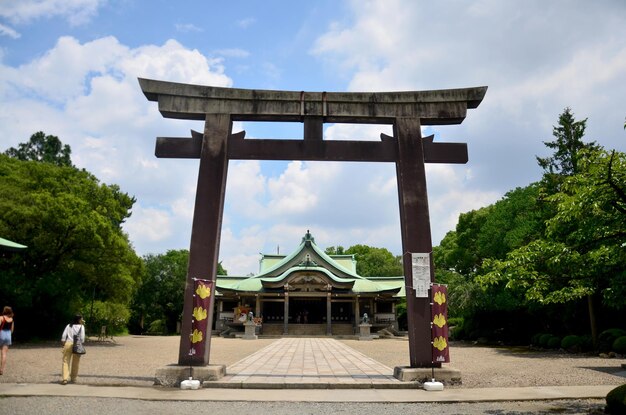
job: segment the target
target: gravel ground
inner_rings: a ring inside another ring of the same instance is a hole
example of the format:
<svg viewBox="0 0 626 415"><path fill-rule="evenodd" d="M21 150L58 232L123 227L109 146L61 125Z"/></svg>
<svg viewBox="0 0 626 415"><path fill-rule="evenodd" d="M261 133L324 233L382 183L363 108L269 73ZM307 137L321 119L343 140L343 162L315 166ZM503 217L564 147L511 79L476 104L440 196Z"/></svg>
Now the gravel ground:
<svg viewBox="0 0 626 415"><path fill-rule="evenodd" d="M203 402L147 401L105 398L67 397L5 397L0 400L0 413L65 415L87 413L94 415L121 413L154 415L175 413L222 414L262 413L282 415L305 414L329 414L390 415L418 413L443 415L460 414L487 414L510 415L533 414L602 414L605 400L570 400L519 402L490 402L443 404L423 403L295 403L273 402ZM522 348L494 348L451 343L451 367L461 370L463 381L461 388L540 386L561 385L619 385L626 382L625 378L615 374L622 371L621 365L625 359L605 359L593 356L571 355L554 352L537 352ZM95 385L118 385L151 386L156 368L177 362L179 337L124 336L106 342L90 341L86 342L87 354L81 360L79 383ZM61 367L61 347L59 343L16 344L10 348L5 373L0 378L0 383L59 383ZM373 341L342 340L345 344L390 367L407 366L409 362L408 343L407 339L382 339ZM274 341L274 339L251 340L212 338L211 363L230 365Z"/></svg>
<svg viewBox="0 0 626 415"><path fill-rule="evenodd" d="M615 374L624 371L620 366L626 359L607 359L593 356L531 351L526 348L497 348L466 345L452 342L450 367L461 370L462 377L462 388L542 386L593 385L619 385L626 382L626 378ZM87 354L81 358L79 382L84 384L152 386L156 368L177 362L179 342L179 337L126 336L103 342L91 341L86 342ZM9 349L8 360L4 375L0 377L0 383L51 383L60 381L61 363L61 347L59 343L15 344ZM373 341L342 340L345 344L390 367L409 365L408 341L404 339L381 339ZM274 339L259 339L254 341L216 337L211 340L211 363L230 365L274 341Z"/></svg>

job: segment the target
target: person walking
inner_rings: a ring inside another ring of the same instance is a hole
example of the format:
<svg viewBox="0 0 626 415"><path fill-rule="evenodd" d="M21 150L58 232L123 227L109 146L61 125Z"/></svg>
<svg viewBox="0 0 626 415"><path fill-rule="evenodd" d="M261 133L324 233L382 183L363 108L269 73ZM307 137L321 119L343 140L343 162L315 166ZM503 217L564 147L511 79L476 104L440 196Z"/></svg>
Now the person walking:
<svg viewBox="0 0 626 415"><path fill-rule="evenodd" d="M12 308L8 306L5 306L2 313L2 316L0 316L0 345L1 349L0 370L0 376L4 372L7 359L7 355L9 346L12 345L12 334L14 329L13 312Z"/></svg>
<svg viewBox="0 0 626 415"><path fill-rule="evenodd" d="M64 342L62 353L62 379L61 384L66 385L68 382L75 383L78 373L81 354L73 354L74 336L77 334L81 342L85 342L85 336L84 321L82 315L77 314L71 323L67 325L62 335L62 342Z"/></svg>

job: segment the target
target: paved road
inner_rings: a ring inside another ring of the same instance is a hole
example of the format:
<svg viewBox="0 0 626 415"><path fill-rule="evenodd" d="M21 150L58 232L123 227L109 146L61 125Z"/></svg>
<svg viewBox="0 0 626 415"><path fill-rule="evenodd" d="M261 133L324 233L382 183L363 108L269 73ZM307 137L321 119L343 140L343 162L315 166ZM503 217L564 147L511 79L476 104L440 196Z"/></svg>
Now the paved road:
<svg viewBox="0 0 626 415"><path fill-rule="evenodd" d="M0 402L0 413L7 414L65 415L78 414L84 415L135 414L139 415L186 414L240 415L246 414L283 415L298 415L302 414L319 415L349 414L368 415L428 414L447 415L455 414L466 415L488 414L509 415L534 414L590 414L599 415L603 413L604 400L582 400L511 402L489 402L442 404L432 403L353 403L277 402L257 402L235 401L231 402L159 401L148 401L128 399L72 397L5 397Z"/></svg>

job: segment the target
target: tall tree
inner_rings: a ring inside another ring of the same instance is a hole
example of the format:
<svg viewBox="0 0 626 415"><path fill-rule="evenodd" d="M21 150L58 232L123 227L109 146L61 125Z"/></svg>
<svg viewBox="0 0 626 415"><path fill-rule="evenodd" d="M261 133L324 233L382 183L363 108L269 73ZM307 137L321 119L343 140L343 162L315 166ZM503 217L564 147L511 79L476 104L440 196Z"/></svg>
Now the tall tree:
<svg viewBox="0 0 626 415"><path fill-rule="evenodd" d="M40 131L31 136L27 143L20 143L17 148L12 147L5 151L6 155L25 161L37 161L51 163L60 166L72 166L71 157L71 149L69 145L63 145L58 136L48 135Z"/></svg>
<svg viewBox="0 0 626 415"><path fill-rule="evenodd" d="M18 240L29 247L17 255L0 256L0 300L6 304L12 304L20 312L23 335L54 336L73 313L81 311L89 318L92 303L99 301L118 304L122 307L128 307L140 273L141 263L120 225L129 217L134 198L120 191L119 187L102 184L90 173L70 167L60 167L50 163L22 161L0 154L0 234L12 240Z"/></svg>
<svg viewBox="0 0 626 415"><path fill-rule="evenodd" d="M539 165L543 168L546 174L554 174L566 176L580 172L580 159L586 154L581 150L598 150L599 148L595 141L588 143L584 143L583 140L586 128L587 119L576 121L570 107L566 107L563 113L559 116L558 125L553 127L553 135L556 140L549 142L543 142L547 147L554 150L553 156L543 158L536 157Z"/></svg>
<svg viewBox="0 0 626 415"><path fill-rule="evenodd" d="M475 280L483 271L485 261L497 259L505 259L508 252L525 244L537 237L542 235L546 213L542 202L538 200L540 185L535 183L523 188L518 188L509 192L499 201L492 205L473 211L461 214L456 229L448 233L437 247L433 249L437 281L449 285L448 290L450 298L450 315L454 317L464 317L464 331L473 338L493 336L497 332L500 339L519 340L523 338L526 330L532 329L523 325L517 316L529 312L524 303L524 297L518 292L507 289L504 284L482 286Z"/></svg>
<svg viewBox="0 0 626 415"><path fill-rule="evenodd" d="M528 301L543 304L562 304L579 301L586 298L592 336L597 337L594 297L600 298L604 305L618 310L626 308L626 274L623 265L626 261L624 250L626 243L626 153L597 151L592 151L580 158L579 173L567 177L563 182L559 191L546 199L555 204L556 214L547 221L547 235L509 253L504 261L489 261L485 267L486 273L478 278L484 284L498 284L504 282L508 288L523 292Z"/></svg>

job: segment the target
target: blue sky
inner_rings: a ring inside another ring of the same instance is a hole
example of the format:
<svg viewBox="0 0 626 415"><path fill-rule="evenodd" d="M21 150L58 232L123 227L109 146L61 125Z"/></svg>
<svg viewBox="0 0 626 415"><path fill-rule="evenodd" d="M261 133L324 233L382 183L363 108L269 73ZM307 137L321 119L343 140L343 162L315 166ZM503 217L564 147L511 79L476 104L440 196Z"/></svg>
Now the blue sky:
<svg viewBox="0 0 626 415"><path fill-rule="evenodd" d="M188 248L198 165L195 160L155 159L154 146L156 136L188 136L190 129L202 130L202 123L162 119L155 104L144 99L136 77L237 88L321 91L383 91L489 86L484 102L460 125L429 128L423 134L434 134L437 141L468 142L470 160L467 165L428 165L427 170L431 224L434 245L455 225L459 214L497 201L509 190L536 180L542 175L534 157L549 154L542 141L552 141L552 128L563 109L569 105L578 119L588 118L587 138L606 147L626 151L626 2L620 0L584 1L442 0L438 2L387 0L293 2L283 1L234 1L230 2L139 0L0 0L0 151L25 141L37 130L54 135L72 147L74 164L92 172L105 183L115 183L138 200L124 228L139 255ZM232 275L257 272L259 252L287 252L295 248L308 228L320 246L365 244L386 247L396 254L401 253L395 168L388 164L232 161L229 170L220 259ZM238 123L234 130L245 129L248 137L302 137L301 124ZM387 126L325 125L325 139L376 139L381 132L392 134Z"/></svg>

